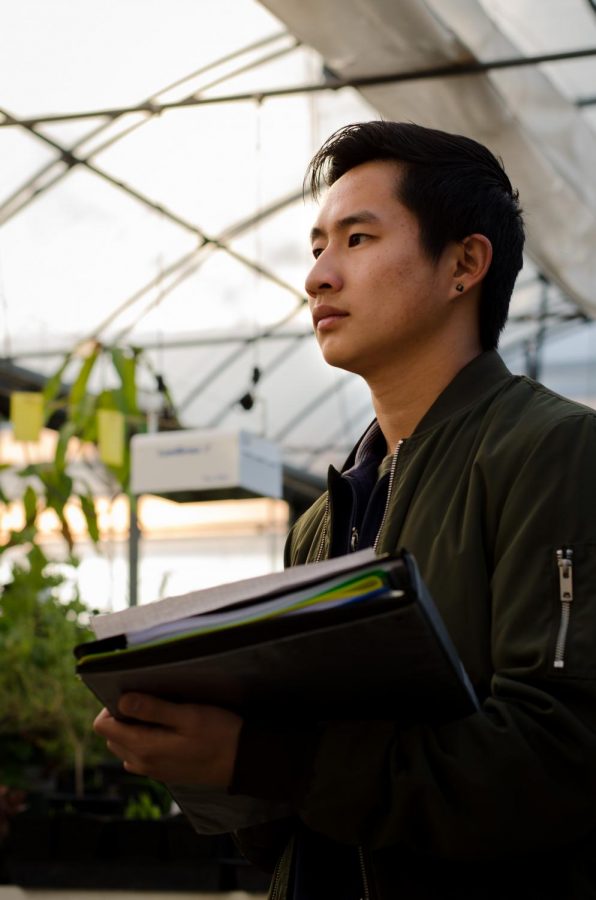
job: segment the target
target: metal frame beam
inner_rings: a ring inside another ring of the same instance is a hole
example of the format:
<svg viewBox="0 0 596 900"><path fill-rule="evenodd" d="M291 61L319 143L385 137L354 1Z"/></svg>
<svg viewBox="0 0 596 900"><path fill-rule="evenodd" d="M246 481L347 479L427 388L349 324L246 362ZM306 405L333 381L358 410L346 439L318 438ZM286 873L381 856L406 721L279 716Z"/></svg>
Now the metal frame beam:
<svg viewBox="0 0 596 900"><path fill-rule="evenodd" d="M265 377L269 377L279 366L286 362L288 358L301 346L303 340L309 338L314 338L314 334L312 330L311 331L299 333L295 335L294 342L290 348L285 347L274 359L269 362L267 366L260 368L259 383L262 383ZM210 420L207 427L215 427L221 424L227 416L239 403L239 398L235 397L232 401ZM242 355L248 348L248 344L242 348ZM239 354L236 353L234 359L237 359ZM267 337L272 337L272 335L267 335Z"/></svg>
<svg viewBox="0 0 596 900"><path fill-rule="evenodd" d="M325 389L313 397L292 417L285 424L271 439L275 442L280 442L300 424L312 413L336 394L355 376L351 373L348 373L343 376L338 378L334 385Z"/></svg>
<svg viewBox="0 0 596 900"><path fill-rule="evenodd" d="M272 333L266 330L253 334L235 334L191 337L161 341L134 342L135 349L143 351L148 350L179 350L210 346L237 344L246 344L250 345L265 340L277 340L282 341L314 337L314 332L310 329L308 330L285 331L281 333ZM16 353L12 356L0 357L0 363L11 363L15 360L38 359L64 357L71 351L73 347L61 347L63 348L31 350ZM111 342L103 344L104 348L108 350L117 345Z"/></svg>
<svg viewBox="0 0 596 900"><path fill-rule="evenodd" d="M185 219L163 205L149 198L129 185L113 177L102 169L83 157L78 157L52 139L37 130L35 126L23 125L24 128L40 140L59 152L69 167L81 165L116 188L120 189L141 203L197 237L201 241L201 246L210 245L224 252L238 262L280 287L301 298L301 293L260 263L250 259L227 245L224 241L216 237L210 236L197 225Z"/></svg>
<svg viewBox="0 0 596 900"><path fill-rule="evenodd" d="M339 90L345 88L362 88L416 81L484 74L493 71L574 60L596 56L596 48L591 47L582 49L484 61L470 60L404 72L389 73L344 79L334 78L319 83L298 85L259 91L243 92L220 96L184 99L163 103L147 102L130 106L30 117L19 119L4 112L5 120L0 122L0 127L20 126L29 129L41 125L103 117L114 118L130 113L141 113L160 114L169 110L207 105L242 102L262 102L267 99Z"/></svg>
<svg viewBox="0 0 596 900"><path fill-rule="evenodd" d="M123 190L135 199L200 239L199 252L206 247L222 250L243 265L295 296L299 301L296 311L302 306L304 299L303 294L264 266L229 247L228 241L301 196L297 194L271 205L267 209L228 229L218 237L209 236L195 224L187 221L174 212L112 176L90 161L93 156L144 123L136 123L125 132L114 137L85 157L77 156L74 148L68 149L41 132L35 127L23 126L26 130L58 152L60 157L42 171L47 172L61 160L66 168L37 192L26 194L24 200L18 208L14 207L15 194L0 208L0 223L8 219L46 189L52 186L77 165L81 165L113 186ZM160 93L171 90L186 80L283 37L288 37L287 33L282 32L254 43L166 87ZM163 277L163 272L133 295L95 329L90 337L99 338L103 330L123 311L143 296L149 290L158 286ZM202 90L291 52L300 45L295 39L292 45L267 56L246 64L213 81ZM192 255L186 254L168 269L168 276L188 262ZM90 138L101 132L106 125L95 129L77 142L75 148L83 146ZM198 262L172 283L170 291L196 270ZM118 336L121 340L155 304L154 301L133 323ZM185 100L198 99L196 91ZM161 291L159 302L170 292ZM5 212L4 220L1 215L3 208ZM0 114L10 115L4 111L0 110ZM110 117L109 124L117 117Z"/></svg>

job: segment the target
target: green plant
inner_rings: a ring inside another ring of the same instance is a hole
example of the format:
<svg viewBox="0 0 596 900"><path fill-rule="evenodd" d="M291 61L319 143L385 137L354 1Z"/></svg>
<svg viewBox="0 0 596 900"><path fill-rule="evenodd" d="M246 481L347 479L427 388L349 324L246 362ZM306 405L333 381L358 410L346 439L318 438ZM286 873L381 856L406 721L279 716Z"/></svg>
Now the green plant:
<svg viewBox="0 0 596 900"><path fill-rule="evenodd" d="M163 814L161 807L154 799L152 795L149 791L143 791L128 800L124 813L125 819L132 819L153 820L161 818Z"/></svg>
<svg viewBox="0 0 596 900"><path fill-rule="evenodd" d="M48 761L56 765L70 765L74 767L77 792L82 794L84 757L95 740L89 724L99 709L99 703L73 675L73 646L91 637L87 626L88 610L81 601L75 583L46 558L39 546L32 544L25 557L13 561L10 579L4 584L0 605L0 736L24 736L29 744L41 750ZM0 776L14 779L14 773L4 772Z"/></svg>
<svg viewBox="0 0 596 900"><path fill-rule="evenodd" d="M27 465L17 472L23 482L24 525L10 532L7 541L0 548L0 559L10 561L0 604L0 735L15 740L24 735L28 745L42 750L49 760L74 765L77 792L83 791L83 764L94 739L90 724L99 705L83 685L75 678L72 649L91 635L87 627L88 612L79 595L73 576L78 563L66 511L67 502L77 499L86 520L89 537L97 546L100 537L92 491L80 478L75 482L69 470L67 452L70 441L93 442L98 441L98 411L113 410L122 413L125 431L122 458L117 465L108 465L111 493L128 492L130 468L129 437L145 427L145 419L138 409L136 379L140 353L132 348L106 348L95 341L68 354L43 389L44 422L62 418L53 460ZM37 542L37 525L40 514L51 509L57 516L68 553L66 563L51 563ZM108 377L115 386L92 394L88 389L90 378L101 363L104 379ZM171 409L171 401L165 387L160 387L166 408ZM71 387L65 392L62 386L67 374L71 379ZM10 502L0 489L0 504Z"/></svg>
<svg viewBox="0 0 596 900"><path fill-rule="evenodd" d="M73 437L85 442L97 442L98 436L97 415L100 410L117 410L125 417L126 435L122 465L106 466L113 478L115 490L127 492L130 474L128 437L144 423L137 406L136 382L137 352L114 348L109 353L112 363L112 373L120 382L117 387L94 394L88 391L89 380L96 366L106 353L100 344L94 342L86 357L81 359L74 354L68 354L57 371L47 382L43 390L44 418L47 422L57 413L65 418L59 429L54 459L49 462L33 464L25 467L19 473L27 483L24 499L27 514L24 533L11 535L9 544L32 539L27 529L34 529L36 516L44 509L52 509L58 517L64 539L72 552L73 540L65 513L66 502L74 497L78 498L85 517L90 538L96 543L100 540L92 493L86 485L74 483L67 466L67 449ZM79 368L66 396L61 394L62 380L67 370L72 370L73 366Z"/></svg>
<svg viewBox="0 0 596 900"><path fill-rule="evenodd" d="M23 479L26 520L23 529L11 532L7 542L0 552L20 544L27 544L34 540L36 519L46 509L52 509L58 518L63 536L71 552L73 541L65 510L67 502L76 497L86 520L89 536L93 542L98 543L99 533L93 498L90 488L80 477L75 482L69 472L67 450L72 440L77 439L83 443L98 443L98 414L104 411L119 412L123 418L124 434L122 458L117 464L103 464L111 477L110 491L128 493L130 474L130 436L146 429L146 417L138 407L137 380L140 360L162 396L162 413L175 422L172 400L162 378L154 372L149 362L136 348L106 347L94 341L87 344L84 354L81 347L66 355L58 369L47 381L42 392L43 420L47 423L61 419L53 460L24 466L16 473ZM89 391L89 382L99 368L102 383L109 379L115 386L94 392ZM67 392L62 386L67 374L72 380ZM0 490L0 502L9 503L7 498Z"/></svg>

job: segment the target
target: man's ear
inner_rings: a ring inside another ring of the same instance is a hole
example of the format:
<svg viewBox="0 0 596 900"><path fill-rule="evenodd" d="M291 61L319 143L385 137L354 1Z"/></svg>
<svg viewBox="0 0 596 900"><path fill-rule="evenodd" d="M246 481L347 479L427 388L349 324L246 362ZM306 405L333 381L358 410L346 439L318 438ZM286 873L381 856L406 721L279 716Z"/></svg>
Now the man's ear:
<svg viewBox="0 0 596 900"><path fill-rule="evenodd" d="M480 283L484 278L491 264L493 252L490 240L484 234L473 234L454 244L453 291L454 296L460 296Z"/></svg>

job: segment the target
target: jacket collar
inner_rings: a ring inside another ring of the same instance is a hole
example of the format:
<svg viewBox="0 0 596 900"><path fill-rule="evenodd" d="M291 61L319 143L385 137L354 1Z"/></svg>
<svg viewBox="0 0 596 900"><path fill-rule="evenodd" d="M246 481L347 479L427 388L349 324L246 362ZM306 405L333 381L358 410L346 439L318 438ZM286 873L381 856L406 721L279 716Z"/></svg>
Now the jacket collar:
<svg viewBox="0 0 596 900"><path fill-rule="evenodd" d="M464 367L459 372L437 398L415 428L410 440L442 423L478 401L485 395L496 390L513 377L496 350L483 352ZM374 452L381 437L381 431L376 418L357 443L342 468L343 473L360 464Z"/></svg>
<svg viewBox="0 0 596 900"><path fill-rule="evenodd" d="M474 404L484 396L502 386L513 377L497 352L493 350L483 352L464 367L459 372L437 398L415 428L412 437L425 432L455 415L462 410Z"/></svg>

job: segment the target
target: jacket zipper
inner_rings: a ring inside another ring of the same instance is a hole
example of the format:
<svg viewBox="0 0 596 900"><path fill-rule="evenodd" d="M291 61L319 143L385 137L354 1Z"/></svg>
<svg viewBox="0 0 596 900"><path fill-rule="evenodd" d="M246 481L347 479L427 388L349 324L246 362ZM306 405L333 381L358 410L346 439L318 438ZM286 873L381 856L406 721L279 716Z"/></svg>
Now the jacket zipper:
<svg viewBox="0 0 596 900"><path fill-rule="evenodd" d="M287 895L291 860L294 854L294 836L289 841L278 860L273 873L270 890L268 896L268 900L283 900Z"/></svg>
<svg viewBox="0 0 596 900"><path fill-rule="evenodd" d="M387 518L388 512L396 475L398 459L400 454L401 449L405 443L405 439L401 439L397 444L394 453L390 473L386 501L382 519L373 547L375 554L377 551L381 534Z"/></svg>
<svg viewBox="0 0 596 900"><path fill-rule="evenodd" d="M323 528L315 562L320 562L322 559L329 526L329 522L330 504L328 494L325 503L323 524Z"/></svg>
<svg viewBox="0 0 596 900"><path fill-rule="evenodd" d="M382 520L374 542L373 549L377 552L380 536L387 517L396 476L397 464L401 448L404 443L404 438L397 443L394 453L390 473L386 500ZM364 851L364 847L358 846L358 853L362 882L363 891L362 900L371 900L371 896L365 862ZM352 539L353 539L355 529L353 529Z"/></svg>
<svg viewBox="0 0 596 900"><path fill-rule="evenodd" d="M371 897L368 880L365 863L363 846L358 846L358 852L362 881L363 894L361 900L370 900Z"/></svg>
<svg viewBox="0 0 596 900"><path fill-rule="evenodd" d="M554 668L563 669L565 665L565 658L566 644L572 603L574 598L573 591L573 550L569 548L561 548L556 551L557 562L559 573L559 596L561 607L561 618L555 648Z"/></svg>
<svg viewBox="0 0 596 900"><path fill-rule="evenodd" d="M390 472L388 488L386 501L382 519L373 547L376 553L378 547L380 536L386 521L395 480L399 455L401 449L405 442L405 439L401 439L397 444L394 453ZM319 563L322 559L329 526L330 503L327 495L324 511L323 527L315 561ZM357 549L359 536L356 528L352 528L350 546L352 551Z"/></svg>
<svg viewBox="0 0 596 900"><path fill-rule="evenodd" d="M397 444L394 453L390 473L386 500L382 520L374 544L374 550L377 551L381 533L386 522L391 498L396 477L397 465L400 452L405 440L401 439ZM328 496L325 504L323 528L315 562L321 562L328 531L330 507ZM366 870L363 846L358 846L358 855L362 879L363 895L362 900L371 900L368 878ZM351 531L350 547L353 552L357 549L359 536L357 530L354 526ZM275 900L278 877L274 878L271 896L271 900Z"/></svg>
<svg viewBox="0 0 596 900"><path fill-rule="evenodd" d="M269 900L278 900L279 894L278 888L280 880L281 866L283 857L283 853L278 860L273 874L269 896Z"/></svg>

